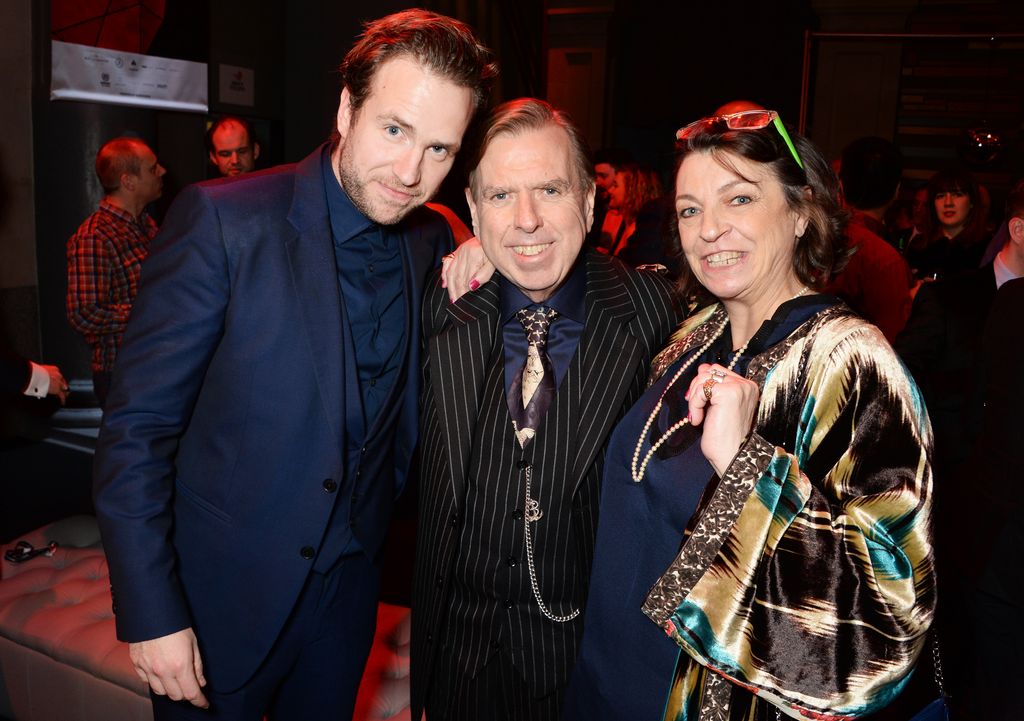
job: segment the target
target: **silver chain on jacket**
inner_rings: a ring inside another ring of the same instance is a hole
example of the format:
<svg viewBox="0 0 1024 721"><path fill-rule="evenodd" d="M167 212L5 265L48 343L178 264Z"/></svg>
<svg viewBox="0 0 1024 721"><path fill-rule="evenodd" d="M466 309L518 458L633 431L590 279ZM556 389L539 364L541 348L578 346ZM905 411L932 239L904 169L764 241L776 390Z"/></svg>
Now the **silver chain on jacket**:
<svg viewBox="0 0 1024 721"><path fill-rule="evenodd" d="M532 467L526 467L525 489L524 530L528 569L533 595L544 617L557 623L564 623L575 619L581 611L577 608L569 614L560 616L553 613L548 609L541 596L535 569L532 539L530 528L530 524L540 520L543 516L543 511L537 501L531 497Z"/></svg>

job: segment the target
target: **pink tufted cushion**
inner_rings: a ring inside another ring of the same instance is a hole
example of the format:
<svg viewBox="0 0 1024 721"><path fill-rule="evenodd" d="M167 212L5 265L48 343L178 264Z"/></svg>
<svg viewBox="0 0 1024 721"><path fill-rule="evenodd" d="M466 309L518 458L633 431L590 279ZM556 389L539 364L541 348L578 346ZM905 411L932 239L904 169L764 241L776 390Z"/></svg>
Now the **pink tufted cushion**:
<svg viewBox="0 0 1024 721"><path fill-rule="evenodd" d="M129 660L127 647L115 638L107 564L100 547L75 548L62 544L51 558L39 557L20 564L11 564L5 560L0 571L0 635L61 662L82 670L148 697L146 686L135 672ZM58 525L56 534L47 534L47 527L24 538L37 547L61 536Z"/></svg>
<svg viewBox="0 0 1024 721"><path fill-rule="evenodd" d="M149 717L148 689L130 664L127 645L116 640L111 604L108 570L93 517L77 517L49 525L21 538L39 548L54 540L61 544L52 557L38 557L17 565L0 560L0 639L11 643L0 643L0 715L8 714L22 721L56 717L40 709L58 703L61 721L76 719L131 719ZM374 643L360 689L354 720L359 721L399 721L409 719L409 648L410 616L407 608L380 603ZM69 709L74 706L94 715L79 715ZM103 704L118 704L117 715ZM48 675L47 679L27 678L32 675ZM81 703L68 704L73 696Z"/></svg>

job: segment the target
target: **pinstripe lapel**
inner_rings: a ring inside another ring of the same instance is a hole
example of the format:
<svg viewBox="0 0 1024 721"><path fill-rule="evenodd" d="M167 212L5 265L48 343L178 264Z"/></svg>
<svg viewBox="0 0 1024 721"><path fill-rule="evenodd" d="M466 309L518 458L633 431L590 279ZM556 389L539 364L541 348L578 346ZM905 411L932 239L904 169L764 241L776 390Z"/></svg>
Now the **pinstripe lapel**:
<svg viewBox="0 0 1024 721"><path fill-rule="evenodd" d="M587 258L587 316L584 335L581 340L582 368L578 428L576 438L577 455L573 467L573 487L580 482L609 435L613 424L620 416L620 408L630 387L635 381L637 363L641 361L642 347L627 325L638 313L632 299L611 260L599 253L588 253Z"/></svg>
<svg viewBox="0 0 1024 721"><path fill-rule="evenodd" d="M478 290L464 296L458 302L447 307L447 328L429 340L431 382L442 434L445 440L453 496L457 508L462 502L471 446L479 413L479 399L495 337L500 305L497 280L493 279Z"/></svg>

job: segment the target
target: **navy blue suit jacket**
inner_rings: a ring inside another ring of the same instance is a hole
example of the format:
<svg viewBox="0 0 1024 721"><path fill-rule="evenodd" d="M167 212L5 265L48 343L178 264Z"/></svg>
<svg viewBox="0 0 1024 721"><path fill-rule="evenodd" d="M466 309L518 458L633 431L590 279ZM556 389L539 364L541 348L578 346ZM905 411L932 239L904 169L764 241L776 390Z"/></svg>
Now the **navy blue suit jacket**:
<svg viewBox="0 0 1024 721"><path fill-rule="evenodd" d="M129 642L155 638L192 626L196 630L207 676L222 692L242 685L263 660L290 613L314 562L309 551L320 546L335 501L350 502L354 534L370 556L383 541L394 497L404 483L417 437L420 298L428 275L451 248L451 235L441 216L422 208L401 224L406 302L405 375L382 416L397 416L393 435L383 439L371 428L367 439L387 442L386 452L365 454L358 477L345 480L345 376L343 318L319 149L299 164L187 188L174 203L144 265L141 286L118 359L96 455L94 498L109 563L118 637ZM352 494L342 499L324 489L329 479Z"/></svg>

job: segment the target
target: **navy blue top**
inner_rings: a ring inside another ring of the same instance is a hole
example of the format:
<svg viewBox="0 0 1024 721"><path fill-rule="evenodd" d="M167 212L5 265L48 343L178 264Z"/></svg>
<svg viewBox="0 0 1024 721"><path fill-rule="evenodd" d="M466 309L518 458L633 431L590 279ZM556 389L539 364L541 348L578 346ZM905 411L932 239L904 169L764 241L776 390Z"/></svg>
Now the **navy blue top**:
<svg viewBox="0 0 1024 721"><path fill-rule="evenodd" d="M500 283L501 316L505 358L504 375L505 393L507 397L515 376L525 363L528 350L528 344L525 332L516 315L520 309L542 305L554 309L559 313L550 326L546 350L555 372L556 389L567 372L583 333L585 321L586 272L582 253L565 281L545 303L534 303L507 278L502 277Z"/></svg>
<svg viewBox="0 0 1024 721"><path fill-rule="evenodd" d="M343 300L341 304L344 346L338 352L344 354L344 368L357 368L357 374L345 373L346 458L345 481L337 493L337 501L313 568L324 574L341 558L362 550L349 522L351 507L351 487L368 431L400 375L405 328L404 283L399 236L388 228L373 222L359 211L339 184L331 166L330 144L323 148L321 165L331 226L339 287Z"/></svg>
<svg viewBox="0 0 1024 721"><path fill-rule="evenodd" d="M338 276L354 347L365 426L371 427L397 379L402 365L405 317L403 271L398 234L390 228L373 222L357 209L337 181L330 164L330 154L325 146L323 164Z"/></svg>
<svg viewBox="0 0 1024 721"><path fill-rule="evenodd" d="M630 464L643 427L669 382L694 351L676 360L620 421L610 439L604 472L598 530L581 650L566 696L563 718L569 721L660 721L680 648L640 610L652 586L671 564L681 546L687 526L714 471L700 449L701 427L683 426L652 457L640 483L633 483ZM743 375L751 358L783 340L813 314L837 301L832 296L814 295L785 302L759 329L732 370ZM684 396L701 362L727 364L732 360L731 335L729 329L671 385L665 404L643 444L638 464L670 425L685 416L688 410Z"/></svg>

